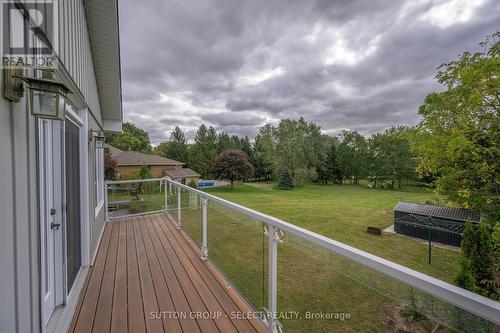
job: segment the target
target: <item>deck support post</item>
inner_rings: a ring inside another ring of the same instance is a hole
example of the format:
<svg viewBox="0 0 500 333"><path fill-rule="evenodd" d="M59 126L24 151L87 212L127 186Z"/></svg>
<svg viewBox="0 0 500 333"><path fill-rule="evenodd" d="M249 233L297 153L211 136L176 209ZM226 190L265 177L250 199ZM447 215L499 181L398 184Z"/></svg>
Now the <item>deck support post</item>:
<svg viewBox="0 0 500 333"><path fill-rule="evenodd" d="M208 199L203 197L200 197L201 201L202 211L202 239L201 256L201 260L205 261L206 260L208 259L208 252L207 231L207 211Z"/></svg>
<svg viewBox="0 0 500 333"><path fill-rule="evenodd" d="M278 229L272 225L268 225L268 252L269 250L268 257L268 312L267 317L268 333L274 333L278 332L278 324L276 319L277 309L277 269L278 247L278 238L277 233Z"/></svg>
<svg viewBox="0 0 500 333"><path fill-rule="evenodd" d="M182 189L180 187L176 187L177 191L177 228L180 229L182 228L181 215L181 193Z"/></svg>

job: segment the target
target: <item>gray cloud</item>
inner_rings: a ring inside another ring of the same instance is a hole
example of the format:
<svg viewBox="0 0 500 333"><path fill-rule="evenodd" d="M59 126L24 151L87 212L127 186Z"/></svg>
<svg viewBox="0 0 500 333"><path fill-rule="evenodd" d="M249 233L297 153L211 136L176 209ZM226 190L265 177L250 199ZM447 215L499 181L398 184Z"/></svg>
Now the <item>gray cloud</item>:
<svg viewBox="0 0 500 333"><path fill-rule="evenodd" d="M376 132L393 125L414 124L418 121L417 108L429 92L441 89L433 79L438 65L456 58L460 52L477 50L479 42L499 28L500 4L492 0L448 0L398 1L283 0L263 1L224 0L176 1L154 0L146 2L126 0L120 2L120 18L125 119L149 131L154 144L168 139L170 131L179 124L191 138L202 122L233 134L255 136L259 126L266 122L276 122L281 118L296 118L302 116L307 120L317 122L325 132L333 134L344 128L356 129L366 134Z"/></svg>

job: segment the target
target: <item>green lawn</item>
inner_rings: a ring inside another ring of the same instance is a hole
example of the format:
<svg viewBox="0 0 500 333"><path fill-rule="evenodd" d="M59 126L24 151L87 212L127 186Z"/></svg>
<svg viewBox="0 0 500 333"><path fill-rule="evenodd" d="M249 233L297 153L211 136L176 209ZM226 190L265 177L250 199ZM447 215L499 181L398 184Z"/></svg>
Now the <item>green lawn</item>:
<svg viewBox="0 0 500 333"><path fill-rule="evenodd" d="M383 233L381 237L367 234L366 229L369 225L385 229L391 225L392 208L402 199L407 201L422 202L435 199L436 195L429 190L413 187L407 190L398 191L382 190L374 190L362 186L342 185L306 185L298 187L291 191L285 191L263 183L249 183L252 185L236 185L234 191L227 187L223 187L208 189L207 192L279 218L296 225L403 265L446 281L452 282L457 271L459 253L446 249L433 247L432 265L428 265L428 247L426 243L419 240L392 234Z"/></svg>
<svg viewBox="0 0 500 333"><path fill-rule="evenodd" d="M396 330L407 324L415 331L430 331L434 323L425 319L404 324L400 311L404 306L409 306L430 317L440 312L440 319L450 326L456 326L457 309L446 305L441 302L358 264L290 235L284 235L284 243L279 245L279 288L278 297L279 311L299 311L301 318L284 318L280 319L287 332L380 331L391 328ZM431 191L416 187L401 191L375 190L361 186L341 185L304 185L289 191L280 190L266 183L237 184L233 191L229 187L207 188L207 192L282 219L291 223L446 281L452 282L457 271L459 252L433 246L432 266L427 264L428 247L425 242L401 236L384 233L381 237L366 234L367 225L385 228L391 225L390 211L401 198L408 201L423 202L437 199ZM267 286L267 239L263 233L263 225L259 222L211 203L208 214L209 255L257 309L261 309L266 304ZM199 207L183 214L183 227L199 244L200 234ZM350 320L330 319L313 320L305 318L306 312L350 313Z"/></svg>
<svg viewBox="0 0 500 333"><path fill-rule="evenodd" d="M397 331L404 328L417 332L430 332L437 321L455 330L470 331L489 331L477 329L477 320L457 309L370 269L290 235L284 234L284 242L278 246L278 311L290 316L290 312L298 312L299 318L279 318L286 332L362 332ZM432 266L427 264L428 247L425 242L402 236L384 233L381 237L365 233L368 226L385 228L392 224L391 210L401 198L408 201L423 202L437 199L432 192L421 188L413 187L401 191L375 190L362 186L342 185L304 185L289 191L280 190L267 183L237 184L233 191L229 187L207 188L207 192L268 214L331 238L446 281L452 282L457 271L459 252L433 246ZM267 304L267 238L264 233L264 225L259 221L209 201L208 214L208 239L209 257L227 276L256 309L262 310ZM198 196L183 190L181 195L182 227L200 247L201 245L201 206ZM140 205L147 211L160 209L164 203L164 195L157 188L151 195L144 193L139 195L144 202L130 205ZM169 210L172 217L177 220L177 193L168 195ZM330 315L333 319L306 319L307 312ZM126 193L115 193L109 196L110 201L124 200L130 196ZM406 311L407 316L402 316L402 310L412 308L422 315L412 322L404 318L413 318L412 311ZM348 312L350 319L340 320ZM438 332L447 331L441 327Z"/></svg>

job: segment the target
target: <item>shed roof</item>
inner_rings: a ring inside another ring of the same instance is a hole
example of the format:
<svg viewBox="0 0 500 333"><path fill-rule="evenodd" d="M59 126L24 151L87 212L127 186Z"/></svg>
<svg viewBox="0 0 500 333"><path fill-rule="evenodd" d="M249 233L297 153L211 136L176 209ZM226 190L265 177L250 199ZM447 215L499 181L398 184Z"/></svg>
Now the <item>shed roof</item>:
<svg viewBox="0 0 500 333"><path fill-rule="evenodd" d="M184 165L184 163L174 160L166 158L156 155L148 154L132 151L124 151L111 157L117 162L117 166L140 166L144 165L154 166L158 165L161 166L165 166L169 165L179 166Z"/></svg>
<svg viewBox="0 0 500 333"><path fill-rule="evenodd" d="M169 177L174 178L181 178L198 177L201 175L189 168L183 168L181 169L167 169L163 170L164 174Z"/></svg>
<svg viewBox="0 0 500 333"><path fill-rule="evenodd" d="M413 203L401 201L395 206L394 211L406 212L408 213L427 216L449 219L451 220L464 221L470 220L473 222L479 222L480 215L468 209L460 208L454 208L435 205Z"/></svg>

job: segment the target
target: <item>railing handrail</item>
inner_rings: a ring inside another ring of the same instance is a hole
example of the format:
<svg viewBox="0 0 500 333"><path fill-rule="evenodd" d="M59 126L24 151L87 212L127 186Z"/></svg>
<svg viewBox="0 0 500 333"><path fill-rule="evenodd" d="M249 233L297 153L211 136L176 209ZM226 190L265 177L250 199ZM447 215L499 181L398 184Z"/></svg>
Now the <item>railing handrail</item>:
<svg viewBox="0 0 500 333"><path fill-rule="evenodd" d="M165 181L165 178L151 178L147 179L143 179L129 180L111 181L105 181L106 185L123 184L139 183L148 182L154 182Z"/></svg>
<svg viewBox="0 0 500 333"><path fill-rule="evenodd" d="M120 184L149 181L166 181L186 190L197 194L212 201L228 207L250 217L261 221L327 249L342 256L352 260L429 294L446 301L460 308L500 325L500 303L493 300L430 276L406 267L342 243L274 217L243 206L177 182L167 177L153 179L130 181L111 181L106 184Z"/></svg>

